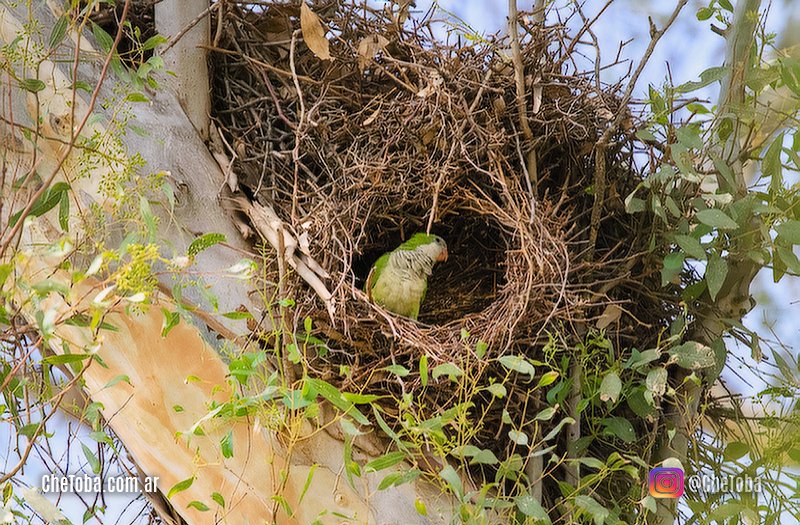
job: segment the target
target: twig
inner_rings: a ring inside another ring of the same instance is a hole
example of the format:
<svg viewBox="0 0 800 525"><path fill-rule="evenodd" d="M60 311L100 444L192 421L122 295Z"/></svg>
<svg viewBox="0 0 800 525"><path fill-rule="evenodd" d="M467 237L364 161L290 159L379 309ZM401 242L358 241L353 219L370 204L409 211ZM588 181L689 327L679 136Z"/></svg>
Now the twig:
<svg viewBox="0 0 800 525"><path fill-rule="evenodd" d="M516 0L509 0L509 36L511 40L512 60L514 66L514 70L516 87L516 101L519 114L521 129L526 140L533 140L533 134L528 121L525 100L525 87L524 68L521 51L517 21L517 9Z"/></svg>

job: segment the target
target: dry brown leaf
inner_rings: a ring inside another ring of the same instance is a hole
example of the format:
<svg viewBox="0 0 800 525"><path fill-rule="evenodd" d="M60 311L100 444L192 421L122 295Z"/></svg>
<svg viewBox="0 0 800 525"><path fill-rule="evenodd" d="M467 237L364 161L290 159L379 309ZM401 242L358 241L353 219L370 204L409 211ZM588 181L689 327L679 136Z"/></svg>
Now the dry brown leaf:
<svg viewBox="0 0 800 525"><path fill-rule="evenodd" d="M597 321L596 325L598 329L603 329L607 327L616 321L620 318L622 313L622 309L618 306L613 304L607 306L603 313Z"/></svg>
<svg viewBox="0 0 800 525"><path fill-rule="evenodd" d="M381 109L380 107L374 111L363 123L362 126L367 126L374 122L380 114Z"/></svg>
<svg viewBox="0 0 800 525"><path fill-rule="evenodd" d="M325 37L325 30L320 19L308 6L304 1L301 5L300 20L301 18L301 28L304 40L309 49L319 58L323 60L332 60L329 49L329 42Z"/></svg>
<svg viewBox="0 0 800 525"><path fill-rule="evenodd" d="M389 42L386 38L380 35L371 35L362 39L359 43L357 53L358 51L358 65L360 70L363 71L370 61L378 52L383 50L387 46Z"/></svg>

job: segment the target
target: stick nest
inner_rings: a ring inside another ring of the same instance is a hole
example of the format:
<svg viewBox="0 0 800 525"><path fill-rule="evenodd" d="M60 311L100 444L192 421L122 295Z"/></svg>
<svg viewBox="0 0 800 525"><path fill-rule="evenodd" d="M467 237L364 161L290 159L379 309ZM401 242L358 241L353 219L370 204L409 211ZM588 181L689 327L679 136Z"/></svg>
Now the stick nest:
<svg viewBox="0 0 800 525"><path fill-rule="evenodd" d="M485 419L475 438L481 445L506 454L515 447L505 437L509 428L501 420L505 409L517 423L530 420L546 402L530 399L531 378L498 365L497 357L517 354L558 369L563 355L580 360L578 348L602 325L615 353L652 346L673 315L678 301L673 289L663 289L648 248L653 226L625 212L624 199L642 179L633 164L632 118L625 117L605 149L606 175L596 245L589 245L595 191L595 144L619 112L628 115L615 86L600 86L591 73L577 70L579 49L564 27L537 27L530 17L521 16L526 116L519 114L514 72L507 37L493 36L470 41L450 29L448 39L433 36L445 28L430 14L404 19L406 13L397 6L380 10L340 3L311 4L327 28L332 60L320 60L302 39L299 5L272 4L246 8L227 3L213 54L215 119L236 158L233 165L242 192L273 207L290 230L309 241L311 253L331 275L326 283L336 299L335 318L330 320L320 300L295 276L282 280L286 295L296 300L295 319L313 318L314 333L330 348L310 360L315 373L345 390L387 395L386 412L395 414L401 393L428 402L433 416L460 401L446 375L422 385L419 362L426 355L429 369L452 361L484 386L505 377L508 396L496 399L484 391L473 400ZM401 318L368 303L361 287L377 257L429 226L449 244L450 260L435 267L418 323ZM403 378L383 369L400 364L410 371ZM521 118L527 118L534 137L526 139L521 131Z"/></svg>

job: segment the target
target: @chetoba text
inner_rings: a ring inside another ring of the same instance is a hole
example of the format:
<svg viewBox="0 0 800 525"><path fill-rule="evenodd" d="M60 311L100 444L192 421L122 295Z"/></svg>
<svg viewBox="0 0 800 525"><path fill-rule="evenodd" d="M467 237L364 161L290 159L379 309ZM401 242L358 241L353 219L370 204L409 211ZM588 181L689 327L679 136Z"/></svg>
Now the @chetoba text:
<svg viewBox="0 0 800 525"><path fill-rule="evenodd" d="M650 471L649 478L649 492L652 497L657 498L678 498L682 496L684 492L684 473L682 469L678 468L655 468Z"/></svg>

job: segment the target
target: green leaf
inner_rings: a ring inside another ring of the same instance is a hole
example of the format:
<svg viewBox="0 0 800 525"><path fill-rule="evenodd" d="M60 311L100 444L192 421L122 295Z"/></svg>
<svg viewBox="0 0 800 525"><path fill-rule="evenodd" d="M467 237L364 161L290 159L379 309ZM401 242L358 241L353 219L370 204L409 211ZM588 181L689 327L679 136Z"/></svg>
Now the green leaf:
<svg viewBox="0 0 800 525"><path fill-rule="evenodd" d="M223 496L218 492L213 492L211 495L212 500L217 503L220 507L225 508L225 500Z"/></svg>
<svg viewBox="0 0 800 525"><path fill-rule="evenodd" d="M560 375L558 371L551 371L542 375L538 383L537 387L539 388L550 385L557 380Z"/></svg>
<svg viewBox="0 0 800 525"><path fill-rule="evenodd" d="M366 426L371 426L370 422L356 407L353 403L343 398L338 389L326 381L316 378L308 380L310 386L320 395L342 411L344 413L350 416L360 424Z"/></svg>
<svg viewBox="0 0 800 525"><path fill-rule="evenodd" d="M42 363L53 365L57 365L68 364L82 361L91 358L93 354L62 354L58 355L53 355L42 359Z"/></svg>
<svg viewBox="0 0 800 525"><path fill-rule="evenodd" d="M784 139L784 133L780 133L772 142L764 155L762 163L762 174L770 178L769 188L772 193L779 191L783 185L782 167L781 158L782 146Z"/></svg>
<svg viewBox="0 0 800 525"><path fill-rule="evenodd" d="M739 459L746 455L750 451L750 447L747 443L741 442L730 442L725 448L723 452L723 456L726 460L730 461L734 461Z"/></svg>
<svg viewBox="0 0 800 525"><path fill-rule="evenodd" d="M30 92L35 93L42 91L47 86L44 82L38 79L34 78L27 78L20 81L20 87L25 90Z"/></svg>
<svg viewBox="0 0 800 525"><path fill-rule="evenodd" d="M647 388L653 395L660 396L664 395L667 386L668 376L666 369L662 368L656 368L648 372L645 382Z"/></svg>
<svg viewBox="0 0 800 525"><path fill-rule="evenodd" d="M698 239L688 235L675 235L675 241L685 254L698 260L706 260L706 251Z"/></svg>
<svg viewBox="0 0 800 525"><path fill-rule="evenodd" d="M781 224L775 226L775 230L780 238L782 240L793 245L800 244L800 221L796 220L789 220Z"/></svg>
<svg viewBox="0 0 800 525"><path fill-rule="evenodd" d="M556 412L556 409L552 407L547 407L541 411L535 416L535 420L540 420L544 421L552 419Z"/></svg>
<svg viewBox="0 0 800 525"><path fill-rule="evenodd" d="M589 496L583 495L579 495L575 497L576 505L591 515L596 525L603 525L610 513L608 510L595 500Z"/></svg>
<svg viewBox="0 0 800 525"><path fill-rule="evenodd" d="M675 363L683 368L690 369L700 369L712 367L716 364L716 357L712 348L695 341L689 341L672 348L668 351L671 356L670 361Z"/></svg>
<svg viewBox="0 0 800 525"><path fill-rule="evenodd" d="M419 367L420 377L421 383L423 387L426 387L428 383L428 359L427 355L422 355L420 359Z"/></svg>
<svg viewBox="0 0 800 525"><path fill-rule="evenodd" d="M498 383L494 383L487 386L486 390L490 392L494 397L501 398L505 397L507 395L507 391L506 387L502 384Z"/></svg>
<svg viewBox="0 0 800 525"><path fill-rule="evenodd" d="M470 465L481 464L494 465L499 463L498 459L492 451L487 449L480 449L477 453L473 455L470 461Z"/></svg>
<svg viewBox="0 0 800 525"><path fill-rule="evenodd" d="M726 260L715 253L711 257L706 268L705 279L708 285L708 290L712 300L715 300L723 286L728 272L728 264Z"/></svg>
<svg viewBox="0 0 800 525"><path fill-rule="evenodd" d="M601 401L610 401L613 403L617 403L622 387L622 383L620 377L615 371L610 371L603 379L600 386L600 397Z"/></svg>
<svg viewBox="0 0 800 525"><path fill-rule="evenodd" d="M196 500L192 500L187 506L187 508L193 508L199 511L204 512L210 510L208 506L202 502Z"/></svg>
<svg viewBox="0 0 800 525"><path fill-rule="evenodd" d="M572 424L576 421L570 417L566 417L559 422L543 439L543 441L548 441L556 437L563 427L564 425Z"/></svg>
<svg viewBox="0 0 800 525"><path fill-rule="evenodd" d="M381 396L372 394L362 394L347 392L342 392L341 394L343 398L355 404L369 404L381 399Z"/></svg>
<svg viewBox="0 0 800 525"><path fill-rule="evenodd" d="M52 28L48 43L49 49L51 50L56 48L63 40L66 34L69 22L69 17L65 14L60 16Z"/></svg>
<svg viewBox="0 0 800 525"><path fill-rule="evenodd" d="M702 21L708 20L714 13L713 9L707 7L703 7L697 11L696 16L697 20Z"/></svg>
<svg viewBox="0 0 800 525"><path fill-rule="evenodd" d="M207 233L194 240L188 247L187 254L190 258L194 258L196 255L214 245L226 241L225 235L220 233Z"/></svg>
<svg viewBox="0 0 800 525"><path fill-rule="evenodd" d="M796 275L800 275L800 259L795 255L793 250L786 248L782 246L776 246L777 255L779 255L779 257L790 271Z"/></svg>
<svg viewBox="0 0 800 525"><path fill-rule="evenodd" d="M635 441L636 435L633 427L631 423L628 419L621 417L611 417L600 420L607 432L617 437L627 443L631 443Z"/></svg>
<svg viewBox="0 0 800 525"><path fill-rule="evenodd" d="M443 364L436 366L433 370L431 375L435 381L440 377L444 375L448 376L452 380L456 380L456 378L462 376L464 373L462 369L453 363L443 363Z"/></svg>
<svg viewBox="0 0 800 525"><path fill-rule="evenodd" d="M113 45L114 41L113 39L105 30L95 23L92 23L92 32L97 42L101 49L104 53L108 53L111 49Z"/></svg>
<svg viewBox="0 0 800 525"><path fill-rule="evenodd" d="M367 463L364 467L364 472L375 472L389 468L390 468L402 462L407 458L405 452L395 451L383 455Z"/></svg>
<svg viewBox="0 0 800 525"><path fill-rule="evenodd" d="M161 308L163 316L161 335L161 337L166 337L173 328L179 324L180 320L180 313L176 311L175 312L171 312L165 308Z"/></svg>
<svg viewBox="0 0 800 525"><path fill-rule="evenodd" d="M525 493L515 498L514 503L521 513L528 517L532 518L537 525L551 525L551 521L546 511L536 499L529 494Z"/></svg>
<svg viewBox="0 0 800 525"><path fill-rule="evenodd" d="M346 435L353 436L357 436L363 434L348 418L344 417L339 419L339 423Z"/></svg>
<svg viewBox="0 0 800 525"><path fill-rule="evenodd" d="M708 209L697 212L696 217L702 223L717 229L735 229L739 227L737 223L721 210L717 209Z"/></svg>
<svg viewBox="0 0 800 525"><path fill-rule="evenodd" d="M81 443L82 451L88 462L94 474L99 474L101 470L101 466L99 461L97 457L90 448L88 448L85 444Z"/></svg>
<svg viewBox="0 0 800 525"><path fill-rule="evenodd" d="M509 438L516 444L523 446L528 445L529 439L526 433L512 429L508 433Z"/></svg>
<svg viewBox="0 0 800 525"><path fill-rule="evenodd" d="M246 311L241 312L237 311L227 312L222 314L222 316L228 319L235 320L253 319L254 317L250 312Z"/></svg>
<svg viewBox="0 0 800 525"><path fill-rule="evenodd" d="M399 377L405 377L409 375L410 371L405 367L401 365L390 365L383 368L382 370L386 371Z"/></svg>
<svg viewBox="0 0 800 525"><path fill-rule="evenodd" d="M463 487L461 479L451 465L447 465L441 470L439 474L442 479L445 480L459 498L463 495Z"/></svg>
<svg viewBox="0 0 800 525"><path fill-rule="evenodd" d="M679 143L687 148L702 149L704 145L702 138L700 137L699 128L695 126L687 126L683 127L675 128L676 137Z"/></svg>
<svg viewBox="0 0 800 525"><path fill-rule="evenodd" d="M662 281L662 286L665 286L671 282L682 273L685 258L685 254L682 252L675 252L668 254L664 257L661 275Z"/></svg>
<svg viewBox="0 0 800 525"><path fill-rule="evenodd" d="M59 224L64 232L69 232L69 214L70 206L69 195L66 191L61 193L61 196L59 201L60 205L59 210Z"/></svg>
<svg viewBox="0 0 800 525"><path fill-rule="evenodd" d="M174 495L181 492L186 490L191 487L196 477L193 476L177 483L171 488L170 488L168 492L167 497L169 499Z"/></svg>
<svg viewBox="0 0 800 525"><path fill-rule="evenodd" d="M38 217L49 211L61 202L61 194L69 190L70 186L63 182L57 182L40 195L31 208L29 215ZM13 227L21 216L22 210L13 215L9 221L9 227Z"/></svg>
<svg viewBox="0 0 800 525"><path fill-rule="evenodd" d="M151 50L164 43L168 41L164 36L157 34L147 39L142 45L141 50L146 51Z"/></svg>
<svg viewBox="0 0 800 525"><path fill-rule="evenodd" d="M505 368L525 374L529 375L532 379L535 374L535 370L533 366L524 356L514 355L507 355L499 358L498 360Z"/></svg>
<svg viewBox="0 0 800 525"><path fill-rule="evenodd" d="M141 103L145 103L150 102L150 99L145 95L139 92L130 92L125 98L126 102Z"/></svg>
<svg viewBox="0 0 800 525"><path fill-rule="evenodd" d="M229 430L227 434L221 439L220 444L221 452L225 458L230 458L234 456L233 447L233 439L232 430Z"/></svg>

